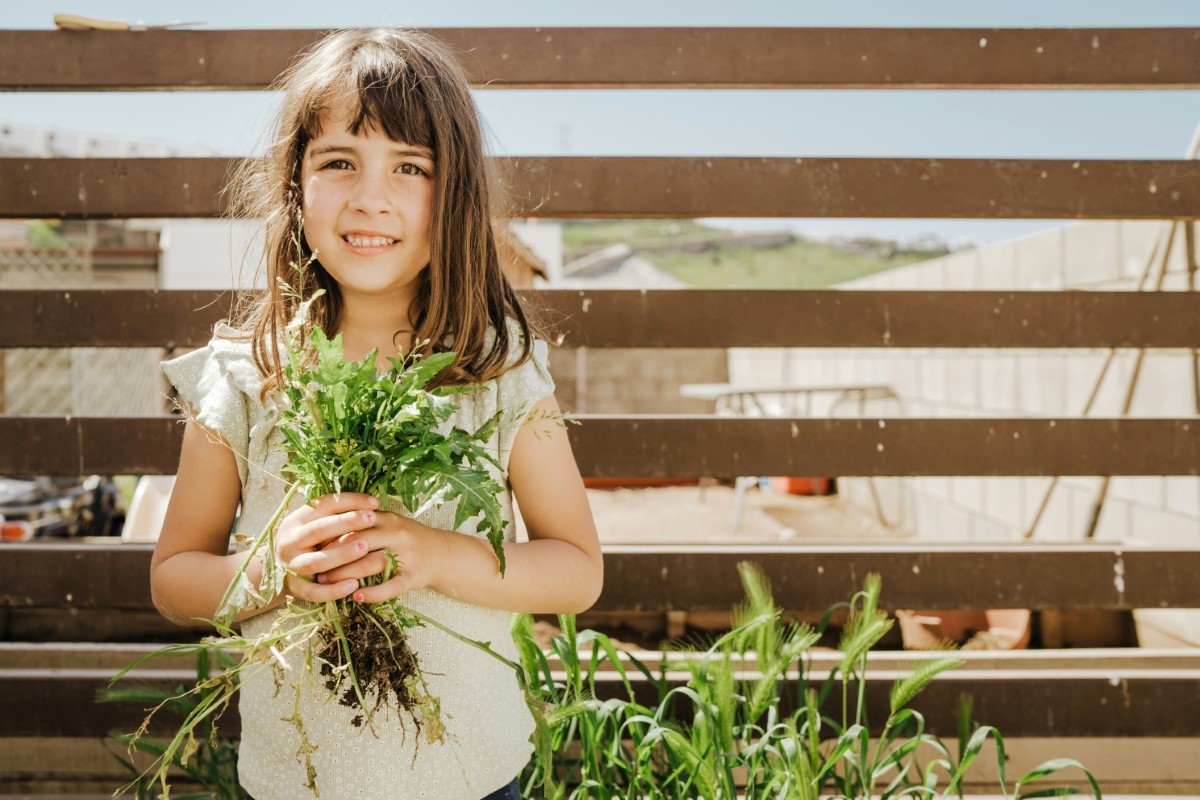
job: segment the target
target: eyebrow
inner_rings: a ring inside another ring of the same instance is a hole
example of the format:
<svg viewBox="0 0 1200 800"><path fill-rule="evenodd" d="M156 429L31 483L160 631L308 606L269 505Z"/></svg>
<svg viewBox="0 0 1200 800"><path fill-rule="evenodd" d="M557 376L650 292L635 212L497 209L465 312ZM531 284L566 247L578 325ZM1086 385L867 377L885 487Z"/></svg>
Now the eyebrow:
<svg viewBox="0 0 1200 800"><path fill-rule="evenodd" d="M332 153L347 153L356 154L357 150L353 146L333 144L335 145L326 145L312 149L308 154L310 158ZM414 156L433 161L432 151L426 148L410 148L398 147L391 150L389 154L404 156Z"/></svg>

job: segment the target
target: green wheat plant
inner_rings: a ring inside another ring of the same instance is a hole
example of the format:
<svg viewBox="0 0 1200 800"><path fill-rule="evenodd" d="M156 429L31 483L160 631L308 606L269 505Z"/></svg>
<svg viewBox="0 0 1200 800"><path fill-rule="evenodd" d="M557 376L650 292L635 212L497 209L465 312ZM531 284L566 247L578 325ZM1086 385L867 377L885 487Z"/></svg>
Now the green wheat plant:
<svg viewBox="0 0 1200 800"><path fill-rule="evenodd" d="M1005 778L1003 740L995 728L973 724L969 703L961 704L957 752L925 730L925 718L909 705L936 676L964 663L943 645L890 686L888 716L873 740L865 706L868 657L893 624L879 606L881 579L872 573L849 602L832 607L816 627L786 618L774 602L767 579L757 567L744 561L737 566L746 598L732 613L732 629L708 646L665 651L657 672L629 653L618 653L609 637L594 631L577 632L572 617L559 616L561 631L550 643L560 675L552 676L550 659L533 643L531 619L518 616L513 627L530 685L562 713L549 717L553 776L542 775L547 760L532 761L522 775L527 798L543 783L554 788L544 796L559 800L624 798L734 800L845 798L961 797L964 778L989 738L995 741L1000 788L1005 797L1021 798L1072 792L1061 787L1042 789L1043 778L1070 766L1082 770L1096 800L1102 796L1094 777L1076 761L1061 758L1045 762L1009 786ZM839 643L840 663L822 680L811 674L811 650L839 608L848 612ZM602 673L616 676L615 698L598 698L595 682ZM927 765L918 764L919 751L936 754Z"/></svg>

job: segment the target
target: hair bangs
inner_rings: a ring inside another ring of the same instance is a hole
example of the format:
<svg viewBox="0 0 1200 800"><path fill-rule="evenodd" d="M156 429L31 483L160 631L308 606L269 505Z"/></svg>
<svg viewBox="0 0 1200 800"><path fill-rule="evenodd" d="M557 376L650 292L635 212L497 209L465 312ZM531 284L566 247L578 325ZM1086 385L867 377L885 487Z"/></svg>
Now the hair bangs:
<svg viewBox="0 0 1200 800"><path fill-rule="evenodd" d="M423 83L432 77L419 74L413 61L372 43L357 48L345 69L331 76L332 80L315 92L303 125L306 141L320 135L324 116L334 109L350 112L346 128L356 136L364 129L379 131L394 141L428 148L437 153L437 137Z"/></svg>

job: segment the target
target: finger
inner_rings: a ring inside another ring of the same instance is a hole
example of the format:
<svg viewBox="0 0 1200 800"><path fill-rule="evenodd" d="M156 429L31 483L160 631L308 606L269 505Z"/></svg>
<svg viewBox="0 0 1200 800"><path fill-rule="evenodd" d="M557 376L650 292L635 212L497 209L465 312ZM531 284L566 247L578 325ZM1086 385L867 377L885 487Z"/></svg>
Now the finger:
<svg viewBox="0 0 1200 800"><path fill-rule="evenodd" d="M347 512L329 517L322 517L303 525L286 525L277 533L275 547L280 559L286 563L290 563L297 557L306 552L318 550L349 539L361 528L369 526L373 518L366 515L375 513L360 510Z"/></svg>
<svg viewBox="0 0 1200 800"><path fill-rule="evenodd" d="M294 576L288 576L287 585L288 592L295 597L313 602L326 602L344 598L356 590L359 582L355 580L347 580L332 584L319 584Z"/></svg>
<svg viewBox="0 0 1200 800"><path fill-rule="evenodd" d="M313 500L308 504L295 512L298 521L305 524L322 517L349 511L368 509L376 509L380 506L376 497L362 493L344 492L339 495L335 494L327 494Z"/></svg>
<svg viewBox="0 0 1200 800"><path fill-rule="evenodd" d="M344 534L323 546L328 547L332 544L340 545L345 543L356 537L357 532Z"/></svg>
<svg viewBox="0 0 1200 800"><path fill-rule="evenodd" d="M353 593L353 599L360 602L373 603L382 602L397 597L412 588L413 581L411 575L402 573L378 585L360 588Z"/></svg>
<svg viewBox="0 0 1200 800"><path fill-rule="evenodd" d="M351 538L334 545L327 546L319 550L302 552L291 559L288 563L289 568L300 575L313 576L338 568L363 557L369 552L368 542L362 538Z"/></svg>
<svg viewBox="0 0 1200 800"><path fill-rule="evenodd" d="M377 521L376 512L368 509L343 512L314 520L301 528L295 540L290 543L295 548L305 550L328 546L348 533L354 533L374 526Z"/></svg>
<svg viewBox="0 0 1200 800"><path fill-rule="evenodd" d="M358 531L353 531L343 534L321 544L319 549L327 549L333 546L345 544L346 542L360 538L365 538L365 531L361 533Z"/></svg>
<svg viewBox="0 0 1200 800"><path fill-rule="evenodd" d="M320 573L315 577L319 583L327 583L332 584L348 579L360 579L382 573L387 567L387 559L383 553L373 552L341 566Z"/></svg>

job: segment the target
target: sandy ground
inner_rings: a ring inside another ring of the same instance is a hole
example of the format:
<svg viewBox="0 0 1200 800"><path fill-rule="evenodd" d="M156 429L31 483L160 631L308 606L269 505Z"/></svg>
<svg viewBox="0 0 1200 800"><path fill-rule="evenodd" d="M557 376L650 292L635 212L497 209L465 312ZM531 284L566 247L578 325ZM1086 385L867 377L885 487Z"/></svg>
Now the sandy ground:
<svg viewBox="0 0 1200 800"><path fill-rule="evenodd" d="M887 528L868 511L849 504L836 495L820 497L784 494L752 488L747 491L740 530L734 531L736 492L732 487L714 485L625 489L588 489L588 498L602 542L618 544L651 543L725 543L844 542L848 540L909 540L915 534L902 528ZM525 535L518 509L517 527L519 536Z"/></svg>
<svg viewBox="0 0 1200 800"><path fill-rule="evenodd" d="M850 504L837 495L827 496L789 495L751 487L746 493L740 528L735 532L736 489L721 485L642 488L587 489L588 497L601 541L608 544L759 544L800 543L842 544L858 541L905 541L913 539L913 532L900 528L886 528L871 512ZM626 620L629 625L622 631L627 641L620 641L617 630L608 630L610 622L598 625L610 633L618 649L655 649L661 637ZM546 621L538 621L536 635L545 648L558 629ZM519 508L515 509L518 538L526 536ZM680 635L681 631L672 632L668 621L667 638ZM686 624L702 624L689 613ZM642 621L654 629L661 623ZM728 625L727 619L713 624Z"/></svg>

